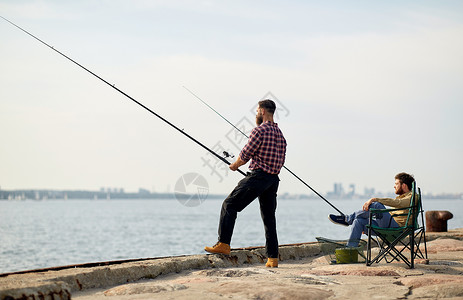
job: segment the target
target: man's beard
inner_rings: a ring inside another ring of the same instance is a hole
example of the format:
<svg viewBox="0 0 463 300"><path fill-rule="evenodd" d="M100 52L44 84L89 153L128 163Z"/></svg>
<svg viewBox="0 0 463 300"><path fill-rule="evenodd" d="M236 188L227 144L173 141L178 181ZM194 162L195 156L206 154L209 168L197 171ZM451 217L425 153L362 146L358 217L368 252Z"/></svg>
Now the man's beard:
<svg viewBox="0 0 463 300"><path fill-rule="evenodd" d="M401 186L397 189L396 193L397 195L401 195L405 193L404 192L402 186Z"/></svg>
<svg viewBox="0 0 463 300"><path fill-rule="evenodd" d="M261 114L257 114L256 117L256 125L259 126L263 123L263 116Z"/></svg>

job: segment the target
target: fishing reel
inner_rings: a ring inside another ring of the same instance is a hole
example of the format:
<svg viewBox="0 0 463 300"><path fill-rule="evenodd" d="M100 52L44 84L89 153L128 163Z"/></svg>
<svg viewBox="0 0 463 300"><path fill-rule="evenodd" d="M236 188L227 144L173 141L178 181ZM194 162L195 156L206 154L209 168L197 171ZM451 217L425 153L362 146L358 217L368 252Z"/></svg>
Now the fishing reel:
<svg viewBox="0 0 463 300"><path fill-rule="evenodd" d="M223 151L223 154L224 158L230 158L228 157L233 158L234 158L234 155L233 154L229 154L227 151Z"/></svg>

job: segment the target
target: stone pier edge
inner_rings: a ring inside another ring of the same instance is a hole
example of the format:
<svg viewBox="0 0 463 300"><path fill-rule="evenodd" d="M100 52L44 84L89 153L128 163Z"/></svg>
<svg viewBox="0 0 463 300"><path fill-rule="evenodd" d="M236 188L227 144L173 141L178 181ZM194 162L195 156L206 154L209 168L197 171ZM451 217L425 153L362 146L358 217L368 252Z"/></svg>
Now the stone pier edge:
<svg viewBox="0 0 463 300"><path fill-rule="evenodd" d="M104 266L97 266L89 268L77 268L21 274L13 274L0 279L0 300L21 299L70 299L72 292L96 288L104 288L137 281L144 279L153 279L161 275L194 269L198 270L212 268L223 268L246 265L261 264L266 263L265 247L248 248L232 249L231 256L208 254L162 258ZM300 259L320 255L320 245L316 242L289 245L280 245L279 253L280 261Z"/></svg>
<svg viewBox="0 0 463 300"><path fill-rule="evenodd" d="M0 300L27 299L71 299L72 292L96 288L104 288L138 281L144 279L153 279L161 275L194 269L198 270L212 268L223 268L246 265L263 264L267 261L264 247L247 248L233 249L230 256L209 254L183 256L144 260L113 265L99 266L88 268L77 268L38 272L23 274L14 274L0 278ZM317 256L321 254L320 244L315 242L279 246L279 257L281 261L294 260ZM463 236L455 236L451 231L447 234L427 234L426 240L431 240L445 236L462 240Z"/></svg>

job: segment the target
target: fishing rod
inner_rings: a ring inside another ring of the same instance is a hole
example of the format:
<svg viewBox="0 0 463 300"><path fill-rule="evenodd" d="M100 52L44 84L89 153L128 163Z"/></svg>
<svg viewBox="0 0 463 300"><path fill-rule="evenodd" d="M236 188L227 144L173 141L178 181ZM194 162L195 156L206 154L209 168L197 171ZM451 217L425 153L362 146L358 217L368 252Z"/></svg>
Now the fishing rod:
<svg viewBox="0 0 463 300"><path fill-rule="evenodd" d="M232 126L239 132L247 138L249 138L250 137L243 132L243 131L238 128L232 123L213 108L199 97L190 90L184 86L182 87L208 107L221 117L224 120ZM320 194L310 186L298 176L293 172L285 166L282 167L295 177L306 186L333 208L342 215L344 216L344 214L337 208Z"/></svg>
<svg viewBox="0 0 463 300"><path fill-rule="evenodd" d="M117 87L82 65L76 61L53 47L29 32L7 19L0 15L0 17L9 23L22 31L59 54L75 64L97 78L126 97L163 121L184 135L209 152L228 165L232 164L221 156L188 134L182 129L181 129L158 114ZM245 173L238 169L238 172L246 177Z"/></svg>

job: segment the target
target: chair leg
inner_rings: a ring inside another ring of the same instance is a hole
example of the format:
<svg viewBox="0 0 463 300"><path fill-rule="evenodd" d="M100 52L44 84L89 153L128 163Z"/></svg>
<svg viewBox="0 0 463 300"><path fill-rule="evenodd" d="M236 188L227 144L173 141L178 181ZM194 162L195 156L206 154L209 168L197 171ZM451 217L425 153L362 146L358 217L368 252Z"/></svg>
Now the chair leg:
<svg viewBox="0 0 463 300"><path fill-rule="evenodd" d="M388 263L395 261L403 261L410 268L412 268L412 264L410 260L402 253L405 249L410 249L411 245L410 243L413 242L414 244L414 240L409 238L408 243L403 243L403 238L408 237L415 232L411 231L404 231L392 241L388 241L388 239L384 237L378 232L371 230L379 237L380 241L380 251L378 255L373 259L370 257L369 261L369 265L375 262L378 263L383 259ZM392 258L390 261L388 258L388 254ZM399 246L402 248L395 248Z"/></svg>
<svg viewBox="0 0 463 300"><path fill-rule="evenodd" d="M423 231L423 237L425 252L425 259L427 260L428 258L427 251L426 238L425 233L425 229L424 224L422 229Z"/></svg>
<svg viewBox="0 0 463 300"><path fill-rule="evenodd" d="M368 230L368 234L367 249L367 254L366 265L369 266L371 265L371 229L369 226Z"/></svg>
<svg viewBox="0 0 463 300"><path fill-rule="evenodd" d="M415 234L413 230L412 230L410 234L410 241L409 241L411 256L410 263L410 269L412 269L414 268L414 264L415 248L415 238L414 240Z"/></svg>

